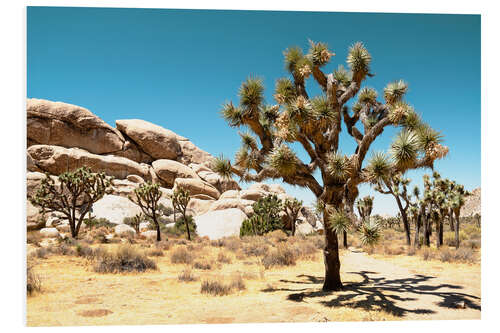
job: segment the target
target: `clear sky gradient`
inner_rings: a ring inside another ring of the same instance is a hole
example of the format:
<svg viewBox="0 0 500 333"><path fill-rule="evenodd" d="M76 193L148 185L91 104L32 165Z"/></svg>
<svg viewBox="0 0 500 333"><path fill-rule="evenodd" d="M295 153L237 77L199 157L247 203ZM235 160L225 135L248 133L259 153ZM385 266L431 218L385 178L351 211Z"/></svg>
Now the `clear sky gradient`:
<svg viewBox="0 0 500 333"><path fill-rule="evenodd" d="M436 168L445 177L454 179L472 189L480 186L481 103L480 52L480 15L451 15L240 11L92 8L27 7L27 96L62 101L86 107L113 126L116 119L138 118L150 121L191 139L198 146L214 155L223 154L232 158L240 145L237 129L229 128L219 114L222 104L227 101L238 102L237 92L242 81L250 75L263 77L266 88L266 100L271 104L275 79L286 75L282 53L287 47L299 45L307 52L308 39L326 42L336 55L323 70L332 71L340 63L345 64L348 47L358 40L364 42L373 59L371 67L376 76L366 81L366 85L376 88L380 93L387 82L403 79L409 83L407 99L431 126L443 133L450 152L448 157L436 163ZM392 198L375 194L374 212L395 214L397 208ZM372 144L372 151L386 150L397 130L390 128ZM308 190L284 186L294 195L309 203L314 197ZM351 155L355 147L352 140L344 131L341 137L341 150ZM415 184L420 185L423 171L413 171L408 174ZM310 95L320 93L319 88L312 78L307 81ZM360 195L374 194L370 187L363 184ZM298 155L305 158L305 152Z"/></svg>

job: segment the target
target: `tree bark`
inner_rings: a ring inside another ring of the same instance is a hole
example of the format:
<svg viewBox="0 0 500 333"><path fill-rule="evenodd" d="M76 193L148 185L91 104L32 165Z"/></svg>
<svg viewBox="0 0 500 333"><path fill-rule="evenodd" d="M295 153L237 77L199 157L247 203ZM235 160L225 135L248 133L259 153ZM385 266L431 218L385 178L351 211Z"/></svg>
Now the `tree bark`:
<svg viewBox="0 0 500 333"><path fill-rule="evenodd" d="M455 231L455 228L453 216L453 211L450 211L449 215L449 219L450 229L451 231Z"/></svg>
<svg viewBox="0 0 500 333"><path fill-rule="evenodd" d="M411 244L410 228L406 211L403 207L401 202L399 198L399 196L395 195L394 196L396 199L397 204L401 214L401 217L403 222L406 238L406 242L409 247Z"/></svg>
<svg viewBox="0 0 500 333"><path fill-rule="evenodd" d="M429 226L429 222L427 216L423 215L423 223L424 231L423 229L424 239L424 245L428 247L430 246L430 237Z"/></svg>
<svg viewBox="0 0 500 333"><path fill-rule="evenodd" d="M340 274L340 264L338 244L338 240L336 232L326 227L324 229L325 239L324 258L325 272L325 276L324 283L322 289L325 291L336 291L341 290L343 286L341 281ZM327 225L328 217L329 213L325 212L323 222L325 227Z"/></svg>
<svg viewBox="0 0 500 333"><path fill-rule="evenodd" d="M348 248L347 235L347 231L344 231L343 234L343 245L346 250Z"/></svg>
<svg viewBox="0 0 500 333"><path fill-rule="evenodd" d="M459 235L460 223L459 219L459 215L457 214L455 214L456 220L455 237L455 245L457 250L459 247L460 242ZM451 214L450 217L452 216Z"/></svg>
<svg viewBox="0 0 500 333"><path fill-rule="evenodd" d="M420 243L420 230L421 220L421 216L420 214L416 217L415 222L415 230L414 245L416 248L420 248L421 244Z"/></svg>

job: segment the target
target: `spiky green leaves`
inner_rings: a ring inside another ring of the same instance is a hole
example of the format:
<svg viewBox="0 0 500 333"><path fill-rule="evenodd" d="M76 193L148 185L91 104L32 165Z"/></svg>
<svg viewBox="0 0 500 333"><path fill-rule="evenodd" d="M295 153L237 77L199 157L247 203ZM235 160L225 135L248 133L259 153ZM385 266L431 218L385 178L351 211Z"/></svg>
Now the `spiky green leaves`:
<svg viewBox="0 0 500 333"><path fill-rule="evenodd" d="M240 101L240 105L245 109L249 111L258 110L264 99L263 95L264 87L262 79L249 77L246 81L244 81L240 87L239 91Z"/></svg>
<svg viewBox="0 0 500 333"><path fill-rule="evenodd" d="M342 211L333 209L330 213L328 220L328 227L332 230L338 234L340 234L348 231L351 225L351 222L347 215Z"/></svg>
<svg viewBox="0 0 500 333"><path fill-rule="evenodd" d="M405 119L407 115L414 112L413 108L407 103L403 101L399 101L392 104L389 107L389 112L388 116L390 121L395 125L399 125Z"/></svg>
<svg viewBox="0 0 500 333"><path fill-rule="evenodd" d="M237 107L234 106L232 102L231 102L224 104L221 113L223 117L226 121L231 127L238 127L242 125L243 123L243 114L241 108Z"/></svg>
<svg viewBox="0 0 500 333"><path fill-rule="evenodd" d="M221 154L219 157L213 158L210 164L210 168L216 173L220 175L222 177L227 179L231 178L232 174L232 169L230 161Z"/></svg>
<svg viewBox="0 0 500 333"><path fill-rule="evenodd" d="M403 96L407 93L408 87L407 83L402 80L397 81L389 83L384 89L384 97L386 101L387 104L393 104L402 100Z"/></svg>
<svg viewBox="0 0 500 333"><path fill-rule="evenodd" d="M367 87L363 87L360 91L358 95L358 99L359 103L364 104L374 104L378 95L376 90L372 88Z"/></svg>
<svg viewBox="0 0 500 333"><path fill-rule="evenodd" d="M312 41L313 40L309 40L310 46L308 56L309 58L315 66L321 67L328 63L330 60L331 56L336 55L328 50L328 46L326 43L318 42L317 43Z"/></svg>
<svg viewBox="0 0 500 333"><path fill-rule="evenodd" d="M296 78L301 79L307 79L311 73L313 64L309 58L303 55L302 49L298 47L291 47L284 52L286 69Z"/></svg>
<svg viewBox="0 0 500 333"><path fill-rule="evenodd" d="M344 86L347 87L352 79L352 73L348 72L343 65L339 65L337 69L333 71L333 77Z"/></svg>
<svg viewBox="0 0 500 333"><path fill-rule="evenodd" d="M258 148L256 138L248 132L244 133L239 132L238 134L240 135L242 143L242 147L248 150L255 150Z"/></svg>
<svg viewBox="0 0 500 333"><path fill-rule="evenodd" d="M329 154L327 158L327 169L330 174L336 181L340 182L344 181L348 178L351 166L349 158L345 155L343 155L339 152L335 152Z"/></svg>
<svg viewBox="0 0 500 333"><path fill-rule="evenodd" d="M361 241L363 245L372 246L374 246L380 239L381 235L380 231L380 227L378 223L375 218L372 217L362 224L360 230L360 234Z"/></svg>
<svg viewBox="0 0 500 333"><path fill-rule="evenodd" d="M419 151L420 145L418 136L412 131L402 130L396 137L391 145L390 152L394 161L394 162L399 169L403 169L405 170L412 167L415 163L417 159Z"/></svg>
<svg viewBox="0 0 500 333"><path fill-rule="evenodd" d="M365 47L362 42L357 42L349 48L349 52L347 58L347 63L353 73L353 78L356 82L360 83L370 71L371 56Z"/></svg>
<svg viewBox="0 0 500 333"><path fill-rule="evenodd" d="M312 110L312 106L309 100L302 96L299 96L287 106L288 115L291 121L301 124L311 119L313 115Z"/></svg>
<svg viewBox="0 0 500 333"><path fill-rule="evenodd" d="M381 179L390 175L392 171L392 163L389 158L385 153L381 152L375 152L372 156L365 169L365 176L369 182L373 182Z"/></svg>
<svg viewBox="0 0 500 333"><path fill-rule="evenodd" d="M267 162L270 168L280 175L285 177L289 176L293 176L297 171L298 163L298 159L295 153L285 144L281 144L281 145L273 149L269 154L267 158Z"/></svg>
<svg viewBox="0 0 500 333"><path fill-rule="evenodd" d="M311 100L312 114L314 118L318 121L321 128L325 128L327 124L331 124L337 119L337 115L334 111L330 106L327 99L324 95L320 95L315 97Z"/></svg>
<svg viewBox="0 0 500 333"><path fill-rule="evenodd" d="M276 82L275 88L275 92L274 97L277 103L281 105L290 103L290 101L294 100L296 97L296 92L295 87L291 80L288 78L279 78Z"/></svg>

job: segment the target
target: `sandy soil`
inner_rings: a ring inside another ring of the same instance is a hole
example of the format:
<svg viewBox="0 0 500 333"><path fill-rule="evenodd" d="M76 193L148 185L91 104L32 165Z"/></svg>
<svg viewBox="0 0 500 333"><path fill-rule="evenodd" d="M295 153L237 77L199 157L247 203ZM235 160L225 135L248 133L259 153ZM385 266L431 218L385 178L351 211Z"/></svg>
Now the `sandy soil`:
<svg viewBox="0 0 500 333"><path fill-rule="evenodd" d="M438 319L480 319L480 265L446 264L438 262L425 262L415 257L399 256L391 258L374 258L354 249L342 253L342 273L345 289L340 292L322 292L321 287L324 268L319 250L314 260L298 262L296 266L265 270L256 257L238 260L231 253L234 262L209 271L192 270L201 280L187 283L178 281L177 276L186 266L171 264L166 250L164 257L155 258L160 270L137 274L99 274L92 272L91 266L79 257L55 256L40 260L35 269L43 281L43 292L27 298L27 325L32 326L86 325L119 325L207 323L296 322L332 321L403 320ZM201 281L210 277L222 276L228 279L237 272L244 275L246 290L227 296L210 296L199 293ZM231 254L224 249L208 247L206 256L216 258L219 251Z"/></svg>

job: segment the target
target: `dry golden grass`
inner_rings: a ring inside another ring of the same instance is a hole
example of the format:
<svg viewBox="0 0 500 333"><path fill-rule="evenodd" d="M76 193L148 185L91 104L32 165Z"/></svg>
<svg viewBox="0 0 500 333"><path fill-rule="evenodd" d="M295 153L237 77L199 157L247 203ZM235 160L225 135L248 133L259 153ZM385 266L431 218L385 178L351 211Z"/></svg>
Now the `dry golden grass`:
<svg viewBox="0 0 500 333"><path fill-rule="evenodd" d="M242 239L235 237L218 241L205 240L190 242L172 239L164 247L164 256L151 256L158 269L142 272L103 274L94 272L92 256L63 255L56 251L37 261L36 271L43 284L43 293L37 293L27 299L27 322L29 326L121 325L282 322L347 321L427 319L424 315L402 314L394 310L397 304L391 305L394 292L389 289L375 290L358 272L377 268L359 266L359 260L353 259L351 250L341 250L341 273L344 284L348 286L361 286L360 293L356 288L334 293L321 293L322 278L324 271L323 258L321 254L321 236L295 237L283 240L280 235L273 234L269 237ZM438 261L425 261L419 256L394 255L390 256L376 254L377 260L359 254L376 263L389 261L404 268L402 274L408 271L438 276L448 276L450 284L463 281L457 274L468 277L463 279L464 284L477 286L480 295L479 279L473 275L478 272L479 265L445 263ZM261 260L270 253L277 253L286 247L286 253L295 259L295 265L287 266L271 265L266 270ZM223 296L202 293L202 286L208 282L218 281L225 286L231 286L231 291ZM137 240L137 244L130 245L140 251L150 251L158 246L145 240ZM270 249L262 255L254 255L254 249L245 253L245 247L251 248L264 243ZM111 252L118 248L118 244L91 245L94 251L99 247ZM192 267L196 262L213 264L210 269L197 269ZM463 314L444 312L440 319L454 318ZM29 252L37 248L29 244ZM386 296L389 301L377 299Z"/></svg>

